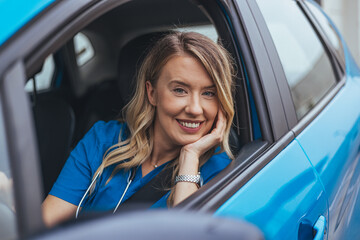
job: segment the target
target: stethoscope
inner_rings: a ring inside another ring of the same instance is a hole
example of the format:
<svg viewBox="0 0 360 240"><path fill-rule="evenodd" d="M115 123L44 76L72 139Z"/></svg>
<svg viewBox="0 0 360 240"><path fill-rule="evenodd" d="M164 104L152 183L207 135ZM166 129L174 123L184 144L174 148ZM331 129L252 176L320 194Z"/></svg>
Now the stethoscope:
<svg viewBox="0 0 360 240"><path fill-rule="evenodd" d="M124 197L131 183L135 177L136 173L136 168L132 168L129 172L129 175L127 179L127 185L124 191L113 212L114 213L116 212ZM81 206L85 198L89 192L91 188L99 176L100 172L98 172L94 179L93 179L91 183L84 194L78 206L77 207L75 218L77 219L80 211Z"/></svg>

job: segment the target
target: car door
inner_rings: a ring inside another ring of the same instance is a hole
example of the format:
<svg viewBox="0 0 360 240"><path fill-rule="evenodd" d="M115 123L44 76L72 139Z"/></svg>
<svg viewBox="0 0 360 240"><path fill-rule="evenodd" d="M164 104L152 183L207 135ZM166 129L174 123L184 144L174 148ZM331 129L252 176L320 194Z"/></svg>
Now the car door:
<svg viewBox="0 0 360 240"><path fill-rule="evenodd" d="M304 2L303 7L309 16L317 17L319 23L318 27L320 31L323 31L327 46L336 58L338 63L342 62L341 56L344 56L345 67L343 72L339 72L336 84L332 92L330 91L325 98L327 97L332 99L317 116L311 123L306 118L314 117L315 111L309 113L294 129L298 140L319 174L325 189L329 204L329 227L328 232L332 239L355 239L360 235L360 231L357 227L359 223L357 216L360 201L359 196L359 188L360 151L359 147L360 143L360 124L358 103L360 102L359 74L359 69L352 58L345 42L343 42L335 31L335 28L316 5L311 2ZM302 130L306 125L306 129Z"/></svg>
<svg viewBox="0 0 360 240"><path fill-rule="evenodd" d="M344 43L329 20L313 2L303 1L272 1L271 5L265 1L258 0L257 2L263 15L277 50L287 81L284 88L283 94L289 95L287 89L290 89L294 110L288 109L289 113L296 112L297 123L290 125L297 141L314 167L325 190L329 207L328 228L328 235L330 239L352 239L360 233L355 230L358 222L354 216L359 204L358 195L359 187L358 183L359 179L359 112L355 105L359 100L359 86L357 78L359 71ZM344 56L345 63L341 57Z"/></svg>

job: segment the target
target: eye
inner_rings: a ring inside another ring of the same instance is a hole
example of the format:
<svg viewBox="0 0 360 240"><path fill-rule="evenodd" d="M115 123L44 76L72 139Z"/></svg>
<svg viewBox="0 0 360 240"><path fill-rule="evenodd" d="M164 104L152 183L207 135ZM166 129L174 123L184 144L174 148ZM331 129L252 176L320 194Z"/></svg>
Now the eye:
<svg viewBox="0 0 360 240"><path fill-rule="evenodd" d="M205 91L203 94L204 96L209 97L214 97L216 95L214 91Z"/></svg>
<svg viewBox="0 0 360 240"><path fill-rule="evenodd" d="M179 95L186 94L186 91L182 88L174 88L173 91L174 93Z"/></svg>

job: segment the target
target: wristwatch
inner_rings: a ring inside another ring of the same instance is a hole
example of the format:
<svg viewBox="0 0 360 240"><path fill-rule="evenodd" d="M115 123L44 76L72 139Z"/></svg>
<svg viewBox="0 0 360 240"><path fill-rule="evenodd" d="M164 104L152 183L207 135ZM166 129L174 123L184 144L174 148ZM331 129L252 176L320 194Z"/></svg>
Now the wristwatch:
<svg viewBox="0 0 360 240"><path fill-rule="evenodd" d="M200 188L202 185L202 178L200 173L199 171L197 175L179 175L175 177L175 184L179 182L189 182L196 183Z"/></svg>

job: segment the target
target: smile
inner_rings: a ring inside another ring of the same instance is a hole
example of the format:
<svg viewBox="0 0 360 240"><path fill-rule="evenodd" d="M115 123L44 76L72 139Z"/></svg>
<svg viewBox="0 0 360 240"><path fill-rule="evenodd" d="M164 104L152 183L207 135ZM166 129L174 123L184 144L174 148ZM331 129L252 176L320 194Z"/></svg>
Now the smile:
<svg viewBox="0 0 360 240"><path fill-rule="evenodd" d="M200 126L200 122L194 123L195 122L190 123L192 122L187 122L179 121L180 124L185 127L190 128L198 128Z"/></svg>
<svg viewBox="0 0 360 240"><path fill-rule="evenodd" d="M191 133L195 133L201 128L202 124L205 121L194 121L178 120L177 118L177 121L180 127L186 132Z"/></svg>

